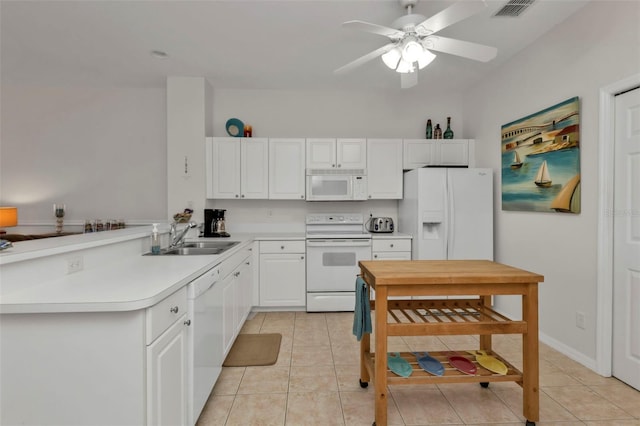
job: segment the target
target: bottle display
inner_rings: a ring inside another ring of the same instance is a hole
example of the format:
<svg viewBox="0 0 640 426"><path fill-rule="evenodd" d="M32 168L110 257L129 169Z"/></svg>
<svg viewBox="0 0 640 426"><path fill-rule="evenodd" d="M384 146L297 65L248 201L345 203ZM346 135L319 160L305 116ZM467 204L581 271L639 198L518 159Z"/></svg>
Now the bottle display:
<svg viewBox="0 0 640 426"><path fill-rule="evenodd" d="M434 131L434 139L442 139L442 129L441 129L439 124L436 124L436 127Z"/></svg>
<svg viewBox="0 0 640 426"><path fill-rule="evenodd" d="M453 139L454 135L453 131L451 129L451 125L450 127L451 121L451 117L447 117L447 127L443 135L444 139Z"/></svg>
<svg viewBox="0 0 640 426"><path fill-rule="evenodd" d="M429 119L427 120L426 131L426 139L432 139L433 137L433 131L432 126L431 119Z"/></svg>
<svg viewBox="0 0 640 426"><path fill-rule="evenodd" d="M155 255L160 254L160 242L158 232L157 223L154 223L153 226L151 238L151 253Z"/></svg>

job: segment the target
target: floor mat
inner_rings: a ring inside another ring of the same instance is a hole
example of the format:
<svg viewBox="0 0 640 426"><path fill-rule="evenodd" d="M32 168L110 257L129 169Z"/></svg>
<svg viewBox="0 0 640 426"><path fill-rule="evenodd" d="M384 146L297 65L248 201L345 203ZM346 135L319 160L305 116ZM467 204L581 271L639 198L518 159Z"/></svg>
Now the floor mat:
<svg viewBox="0 0 640 426"><path fill-rule="evenodd" d="M282 335L277 333L269 334L239 334L222 366L229 367L258 366L274 365L277 361L282 337Z"/></svg>

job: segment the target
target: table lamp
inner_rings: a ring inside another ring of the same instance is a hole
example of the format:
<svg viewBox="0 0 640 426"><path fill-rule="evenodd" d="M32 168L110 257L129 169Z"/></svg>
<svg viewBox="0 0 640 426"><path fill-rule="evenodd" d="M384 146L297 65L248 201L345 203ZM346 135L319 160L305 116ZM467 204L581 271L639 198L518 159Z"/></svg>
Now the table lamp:
<svg viewBox="0 0 640 426"><path fill-rule="evenodd" d="M1 228L17 226L17 207L0 207L0 230L0 234L5 234L6 232Z"/></svg>

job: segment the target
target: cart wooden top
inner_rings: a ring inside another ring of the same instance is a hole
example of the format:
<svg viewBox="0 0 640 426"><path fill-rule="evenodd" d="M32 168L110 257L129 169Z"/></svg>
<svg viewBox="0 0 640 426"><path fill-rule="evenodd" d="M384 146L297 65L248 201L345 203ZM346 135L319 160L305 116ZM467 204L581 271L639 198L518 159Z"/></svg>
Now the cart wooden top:
<svg viewBox="0 0 640 426"><path fill-rule="evenodd" d="M524 270L487 260L389 260L359 261L364 280L374 286L383 285L390 286L397 285L454 284L477 284L524 283L536 283L545 281L543 276Z"/></svg>

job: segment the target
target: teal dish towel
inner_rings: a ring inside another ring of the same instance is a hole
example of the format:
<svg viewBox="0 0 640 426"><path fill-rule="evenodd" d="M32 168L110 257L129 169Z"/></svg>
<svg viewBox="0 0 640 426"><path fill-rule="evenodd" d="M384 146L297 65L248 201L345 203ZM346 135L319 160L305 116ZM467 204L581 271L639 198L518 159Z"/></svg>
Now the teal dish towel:
<svg viewBox="0 0 640 426"><path fill-rule="evenodd" d="M362 278L358 276L356 280L355 289L355 305L354 314L353 333L359 342L365 333L372 333L371 314L371 310L369 300L369 295L368 286Z"/></svg>

